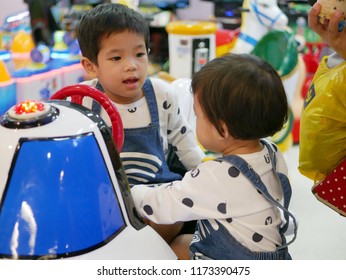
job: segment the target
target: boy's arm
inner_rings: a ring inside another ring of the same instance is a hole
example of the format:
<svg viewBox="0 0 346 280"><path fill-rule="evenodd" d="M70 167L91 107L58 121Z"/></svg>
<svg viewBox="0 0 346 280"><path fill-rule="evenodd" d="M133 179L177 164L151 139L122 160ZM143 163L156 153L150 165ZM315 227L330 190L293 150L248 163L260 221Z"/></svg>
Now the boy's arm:
<svg viewBox="0 0 346 280"><path fill-rule="evenodd" d="M324 23L320 23L318 19L318 15L321 9L321 3L316 2L308 14L308 23L310 28L314 31L321 36L322 39L344 59L346 60L346 27L344 27L342 31L339 31L339 24L343 19L343 15L340 11L336 11L331 17L330 20L326 20Z"/></svg>
<svg viewBox="0 0 346 280"><path fill-rule="evenodd" d="M174 148L179 159L184 166L187 170L191 170L195 168L200 163L201 163L205 155L202 149L198 143L197 138L195 131L189 123L183 113L179 109L180 113L178 115L178 105L175 99L173 97L172 106L172 111L168 126L169 130L171 127L171 132L167 135L168 141Z"/></svg>

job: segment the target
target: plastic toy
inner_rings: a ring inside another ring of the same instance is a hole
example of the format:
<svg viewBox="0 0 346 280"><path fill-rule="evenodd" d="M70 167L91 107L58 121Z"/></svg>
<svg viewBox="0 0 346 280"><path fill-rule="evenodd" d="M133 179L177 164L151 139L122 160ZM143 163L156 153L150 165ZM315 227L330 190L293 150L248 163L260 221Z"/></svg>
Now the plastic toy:
<svg viewBox="0 0 346 280"><path fill-rule="evenodd" d="M65 43L64 38L64 37L66 33L67 32L60 30L54 32L54 37L53 35L54 40L53 51L58 52L64 52L68 51L68 45Z"/></svg>
<svg viewBox="0 0 346 280"><path fill-rule="evenodd" d="M121 259L176 259L175 254L159 235L150 227L145 225L135 214L132 197L116 146L121 147L121 119L114 108L110 108L113 128L120 137L114 142L110 129L101 117L88 109L71 101L54 99L45 102L25 101L14 106L0 118L0 151L1 155L0 178L0 259L57 259L61 258L102 260ZM73 96L74 101L88 94L87 88L76 88L73 93L73 88L63 89L57 93L58 97ZM99 92L99 101L104 107L112 104ZM96 97L90 93L91 98Z"/></svg>
<svg viewBox="0 0 346 280"><path fill-rule="evenodd" d="M35 44L31 36L31 34L23 30L21 30L14 34L13 37L10 47L11 56L13 67L12 67L14 70L18 70L26 67L30 62L30 52L35 48Z"/></svg>
<svg viewBox="0 0 346 280"><path fill-rule="evenodd" d="M0 60L0 116L5 113L8 109L9 108L16 104L16 85L14 79L12 79L6 65L4 61Z"/></svg>
<svg viewBox="0 0 346 280"><path fill-rule="evenodd" d="M85 72L80 62L80 57L69 53L61 57L56 56L53 59L51 49L44 44L40 44L33 48L30 53L30 58L25 66L12 72L12 76L15 80L17 85L17 102L19 102L31 99L39 101L47 99L58 90L68 85L77 84L83 80ZM78 44L74 49L78 48L77 53L79 49ZM75 44L71 43L71 47Z"/></svg>
<svg viewBox="0 0 346 280"><path fill-rule="evenodd" d="M82 84L80 85L76 85L68 86L64 87L64 89L57 92L50 99L65 99L71 96L71 101L78 104L82 105L83 99L85 97L90 97L98 102L105 110L110 118L112 126L112 130L113 138L117 147L119 153L122 149L123 143L124 141L123 126L120 115L117 110L109 99L103 94L99 91L94 88Z"/></svg>
<svg viewBox="0 0 346 280"><path fill-rule="evenodd" d="M288 23L288 19L287 17L278 6L277 0L244 0L241 10L241 21L240 32L234 44L234 46L231 50L231 52L236 53L250 53L263 36L271 30L282 30L286 27Z"/></svg>
<svg viewBox="0 0 346 280"><path fill-rule="evenodd" d="M231 52L230 51L234 46L234 44L240 32L240 28L236 28L235 30L223 29L217 29L216 32L216 57L220 57L224 54Z"/></svg>
<svg viewBox="0 0 346 280"><path fill-rule="evenodd" d="M289 122L281 132L274 136L272 140L278 145L282 151L287 150L293 143L293 137L291 133L294 124L299 122L303 101L301 93L306 74L304 62L298 52L298 45L294 33L287 28L288 20L287 16L279 8L276 0L244 0L242 7L242 21L239 34L235 42L234 47L229 51L236 53L252 53L260 57L270 63L278 72L282 79L290 106L293 117L289 118Z"/></svg>
<svg viewBox="0 0 346 280"><path fill-rule="evenodd" d="M318 0L319 3L321 3L321 10L319 16L319 20L322 24L325 20L329 20L332 14L337 10L343 13L344 16L345 14L344 21L346 21L346 6L344 1L342 0L333 0L335 1L329 0Z"/></svg>
<svg viewBox="0 0 346 280"><path fill-rule="evenodd" d="M297 43L294 34L287 31L274 30L267 33L259 42L252 51L252 53L260 57L270 63L279 73L285 89L290 107L291 114L293 114L293 118L289 118L290 123L286 125L290 130L283 134L280 133L281 136L288 136L285 138L281 138L278 142L274 140L277 144L285 142L285 139L290 141L290 144L285 144L286 147L290 147L293 143L293 135L290 135L295 124L299 122L304 100L302 96L302 92L306 74L306 70L304 61L302 57L298 52Z"/></svg>
<svg viewBox="0 0 346 280"><path fill-rule="evenodd" d="M10 49L13 41L14 36L20 31L29 34L31 33L30 20L29 12L25 10L26 11L22 11L8 15L5 19L0 29L0 42L1 48L8 50Z"/></svg>
<svg viewBox="0 0 346 280"><path fill-rule="evenodd" d="M63 87L62 73L63 69L58 67L59 65L54 64L50 59L50 51L48 47L41 44L32 49L29 55L30 59L26 66L17 70L12 73L12 77L15 78L17 90L16 92L17 102L20 102L32 99L37 101L42 100L46 100L55 92Z"/></svg>
<svg viewBox="0 0 346 280"><path fill-rule="evenodd" d="M35 44L33 40L32 39L31 34L23 30L20 30L14 35L11 47L11 52L14 54L29 54L31 51L35 46Z"/></svg>

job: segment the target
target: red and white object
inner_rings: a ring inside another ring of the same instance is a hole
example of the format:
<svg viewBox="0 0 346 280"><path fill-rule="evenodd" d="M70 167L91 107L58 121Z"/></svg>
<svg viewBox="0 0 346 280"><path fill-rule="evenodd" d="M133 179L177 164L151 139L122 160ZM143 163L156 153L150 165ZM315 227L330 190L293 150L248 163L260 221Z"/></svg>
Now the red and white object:
<svg viewBox="0 0 346 280"><path fill-rule="evenodd" d="M313 186L312 191L315 196L318 200L337 212L341 215L346 217L346 157L326 178Z"/></svg>

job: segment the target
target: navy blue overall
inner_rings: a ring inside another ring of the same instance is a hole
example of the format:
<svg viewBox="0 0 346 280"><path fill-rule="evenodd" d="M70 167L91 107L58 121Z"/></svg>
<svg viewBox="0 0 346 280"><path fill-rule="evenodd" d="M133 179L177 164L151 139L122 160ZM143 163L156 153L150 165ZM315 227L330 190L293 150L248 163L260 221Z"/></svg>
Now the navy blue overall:
<svg viewBox="0 0 346 280"><path fill-rule="evenodd" d="M148 105L151 119L151 123L149 126L137 128L124 128L124 144L120 156L130 185L139 184L151 184L175 181L176 180L181 180L181 175L171 172L165 159L162 139L160 132L159 116L157 103L153 87L150 80L147 78L142 88ZM103 91L101 86L98 82L96 88Z"/></svg>
<svg viewBox="0 0 346 280"><path fill-rule="evenodd" d="M292 192L290 184L287 176L276 171L276 157L271 145L265 141L261 141L268 149L272 164L272 168L279 178L283 191L284 201L283 205L276 201L269 193L266 187L258 175L245 160L238 156L234 155L226 156L216 160L227 161L233 165L245 176L253 183L254 187L266 197L268 201L282 210L286 221L291 217L294 224L294 236L288 244L284 235L288 227L288 221L280 228L280 232L282 240L282 245L277 247L274 252L252 252L236 240L222 224L216 221L219 226L218 230L214 229L208 220L199 221L197 224L195 235L190 245L190 253L192 259L215 259L224 260L228 259L239 260L292 260L288 250L287 246L293 242L296 238L297 226L295 218L288 210ZM201 232L200 223L202 223L204 228L203 231L207 233L205 237L198 234Z"/></svg>

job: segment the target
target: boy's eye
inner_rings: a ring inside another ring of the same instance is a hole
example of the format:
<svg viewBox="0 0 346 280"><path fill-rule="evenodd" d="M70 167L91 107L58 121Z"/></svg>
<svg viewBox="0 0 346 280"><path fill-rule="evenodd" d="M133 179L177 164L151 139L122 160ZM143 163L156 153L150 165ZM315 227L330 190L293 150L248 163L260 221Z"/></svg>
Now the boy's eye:
<svg viewBox="0 0 346 280"><path fill-rule="evenodd" d="M142 57L146 55L146 53L142 52L140 53L139 54L138 52L137 57Z"/></svg>
<svg viewBox="0 0 346 280"><path fill-rule="evenodd" d="M121 57L119 56L114 56L116 57L112 57L111 60L117 61L121 59Z"/></svg>

